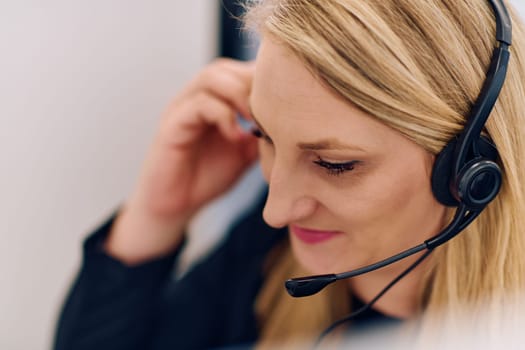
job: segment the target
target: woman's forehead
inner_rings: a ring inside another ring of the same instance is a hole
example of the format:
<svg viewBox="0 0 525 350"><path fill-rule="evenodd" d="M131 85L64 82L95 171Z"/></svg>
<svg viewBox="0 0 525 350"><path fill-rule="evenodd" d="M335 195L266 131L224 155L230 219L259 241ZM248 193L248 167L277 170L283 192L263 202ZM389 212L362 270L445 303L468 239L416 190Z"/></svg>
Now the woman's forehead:
<svg viewBox="0 0 525 350"><path fill-rule="evenodd" d="M298 136L305 136L310 139L303 141L308 143L314 135L325 139L334 138L341 140L351 140L354 146L362 148L384 147L394 141L405 139L401 134L382 123L342 98L324 85L306 67L303 62L288 49L269 37L265 37L262 42L257 60L255 74L250 103L255 118L263 129L272 137L276 130L289 133L289 137Z"/></svg>

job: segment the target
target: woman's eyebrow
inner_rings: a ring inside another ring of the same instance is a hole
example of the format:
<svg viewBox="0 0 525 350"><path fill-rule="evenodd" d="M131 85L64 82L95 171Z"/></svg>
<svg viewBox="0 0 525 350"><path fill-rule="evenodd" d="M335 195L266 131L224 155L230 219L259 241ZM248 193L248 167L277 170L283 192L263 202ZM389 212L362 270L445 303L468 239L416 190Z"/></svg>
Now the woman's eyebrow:
<svg viewBox="0 0 525 350"><path fill-rule="evenodd" d="M299 149L311 151L328 150L352 150L366 153L366 151L360 147L356 145L347 144L335 138L330 138L312 142L299 142L297 145ZM261 132L269 137L267 133L257 119L254 113L250 103L248 105L249 111L253 120L257 127Z"/></svg>
<svg viewBox="0 0 525 350"><path fill-rule="evenodd" d="M325 139L314 142L302 142L297 144L300 149L313 151L326 150L350 150L367 153L366 151L356 145L353 145L341 142L341 141L335 138L328 138L330 139Z"/></svg>

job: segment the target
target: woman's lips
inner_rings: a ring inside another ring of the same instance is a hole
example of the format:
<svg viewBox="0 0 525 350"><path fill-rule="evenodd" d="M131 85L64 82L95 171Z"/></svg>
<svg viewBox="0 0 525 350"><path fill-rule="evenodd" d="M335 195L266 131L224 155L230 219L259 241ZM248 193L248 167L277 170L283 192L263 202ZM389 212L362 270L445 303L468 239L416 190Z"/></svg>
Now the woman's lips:
<svg viewBox="0 0 525 350"><path fill-rule="evenodd" d="M342 233L343 232L337 231L325 231L309 229L304 228L292 225L291 224L290 230L296 237L305 243L310 244L314 244L323 242L333 238Z"/></svg>

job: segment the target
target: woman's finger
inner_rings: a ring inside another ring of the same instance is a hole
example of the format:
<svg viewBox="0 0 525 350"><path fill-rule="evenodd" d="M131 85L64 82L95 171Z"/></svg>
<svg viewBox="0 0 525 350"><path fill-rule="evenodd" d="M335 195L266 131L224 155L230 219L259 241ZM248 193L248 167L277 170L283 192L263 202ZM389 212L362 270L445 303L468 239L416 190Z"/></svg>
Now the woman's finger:
<svg viewBox="0 0 525 350"><path fill-rule="evenodd" d="M217 97L206 91L201 91L195 94L171 112L167 122L172 125L167 126L169 134L170 143L174 146L180 147L193 142L201 137L203 133L213 127L216 127L224 138L233 142L238 140L242 132L236 120L236 111L224 100Z"/></svg>
<svg viewBox="0 0 525 350"><path fill-rule="evenodd" d="M216 61L203 70L198 76L188 87L184 94L186 98L193 94L197 93L203 89L223 100L224 100L246 117L250 119L250 111L248 101L251 90L253 75L253 65L248 63L222 59Z"/></svg>

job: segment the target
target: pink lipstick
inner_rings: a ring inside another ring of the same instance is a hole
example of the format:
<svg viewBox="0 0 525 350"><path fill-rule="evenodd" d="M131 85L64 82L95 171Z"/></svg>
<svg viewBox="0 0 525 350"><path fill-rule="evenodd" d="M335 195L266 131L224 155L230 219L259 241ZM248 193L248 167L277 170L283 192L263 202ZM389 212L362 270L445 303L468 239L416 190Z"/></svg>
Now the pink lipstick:
<svg viewBox="0 0 525 350"><path fill-rule="evenodd" d="M339 231L327 231L317 230L302 228L297 226L291 225L290 230L297 238L305 243L309 244L313 244L320 243L326 241L335 237L342 233Z"/></svg>

